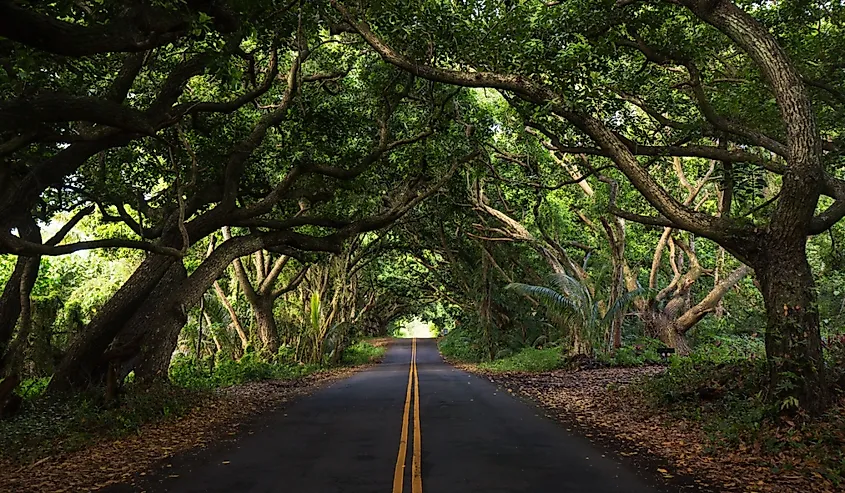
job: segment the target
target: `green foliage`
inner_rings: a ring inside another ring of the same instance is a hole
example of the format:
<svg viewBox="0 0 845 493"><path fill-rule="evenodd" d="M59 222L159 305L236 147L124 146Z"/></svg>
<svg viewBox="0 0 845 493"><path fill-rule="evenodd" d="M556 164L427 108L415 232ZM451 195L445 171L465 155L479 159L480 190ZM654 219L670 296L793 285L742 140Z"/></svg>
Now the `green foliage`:
<svg viewBox="0 0 845 493"><path fill-rule="evenodd" d="M652 338L642 337L606 353L601 353L597 355L597 359L608 366L612 366L627 367L666 363L657 350L666 346L661 341Z"/></svg>
<svg viewBox="0 0 845 493"><path fill-rule="evenodd" d="M559 348L550 347L545 349L525 348L511 356L489 362L481 363L480 367L487 370L498 372L541 372L554 370L560 368L563 362Z"/></svg>
<svg viewBox="0 0 845 493"><path fill-rule="evenodd" d="M256 352L248 352L240 360L222 359L212 367L210 361L204 361L198 364L195 359L181 356L175 357L170 367L170 379L173 384L182 387L192 389L209 389L232 386L248 382L275 379L283 380L298 378L320 370L318 365L305 365L287 362L274 363L263 360Z"/></svg>
<svg viewBox="0 0 845 493"><path fill-rule="evenodd" d="M776 457L787 451L815 465L815 469L836 485L845 484L845 462L841 447L845 434L845 425L841 419L844 403L837 393L839 401L824 415L812 418L802 414L800 410L787 416L783 414L782 404L768 401L768 369L763 359L750 360L734 359L730 361L715 362L697 358L674 359L667 371L659 375L645 379L621 391L626 393L628 398L637 399L661 411L666 410L676 417L699 422L709 438L707 445L715 453L724 450L735 452L738 447L742 450L755 450L757 455L765 457Z"/></svg>
<svg viewBox="0 0 845 493"><path fill-rule="evenodd" d="M608 329L615 316L628 307L634 298L642 294L640 290L629 292L620 297L606 309L602 307L607 305L595 300L588 286L584 283L568 275L560 273L552 277L556 289L540 286L517 283L511 283L505 288L527 296L535 297L545 309L548 316L564 330L576 354L592 355L594 351L605 348L609 339Z"/></svg>
<svg viewBox="0 0 845 493"><path fill-rule="evenodd" d="M355 343L345 349L341 360L344 365L363 365L379 361L384 355L387 349L383 346L376 346L366 340L362 340Z"/></svg>
<svg viewBox="0 0 845 493"><path fill-rule="evenodd" d="M478 362L484 360L484 351L473 335L464 328L460 327L452 330L438 341L438 347L442 355L448 359L460 362Z"/></svg>
<svg viewBox="0 0 845 493"><path fill-rule="evenodd" d="M705 429L712 434L722 437L735 443L752 435L758 430L763 419L777 415L778 409L765 401L765 386L767 370L763 360L751 361L714 362L696 358L676 358L664 373L641 382L634 390L655 406L670 410L684 418L704 421Z"/></svg>
<svg viewBox="0 0 845 493"><path fill-rule="evenodd" d="M50 381L52 377L44 377L40 378L33 378L24 380L20 383L15 391L15 393L25 399L32 399L38 397L43 393Z"/></svg>
<svg viewBox="0 0 845 493"><path fill-rule="evenodd" d="M693 358L699 360L717 363L725 363L735 361L765 359L765 347L763 337L755 335L723 335L715 336L710 340L696 346Z"/></svg>

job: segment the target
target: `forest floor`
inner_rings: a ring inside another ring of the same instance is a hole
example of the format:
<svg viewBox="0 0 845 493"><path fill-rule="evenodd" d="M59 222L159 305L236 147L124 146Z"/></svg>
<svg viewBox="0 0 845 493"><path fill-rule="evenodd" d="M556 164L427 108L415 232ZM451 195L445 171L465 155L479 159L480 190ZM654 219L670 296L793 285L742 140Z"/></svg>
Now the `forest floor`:
<svg viewBox="0 0 845 493"><path fill-rule="evenodd" d="M535 403L552 418L642 467L652 467L672 486L693 488L702 491L735 492L825 492L843 491L823 475L826 471L797 447L774 455L761 453L759 446L721 443L698 422L684 419L639 401L624 390L632 383L662 372L663 368L659 366L573 370L558 370L535 373L527 372L497 372L474 365L453 363L457 367L485 377L496 384ZM785 435L772 437L777 440L801 440L801 435ZM833 453L844 453L841 444L832 446Z"/></svg>
<svg viewBox="0 0 845 493"><path fill-rule="evenodd" d="M21 493L28 492L64 492L91 491L125 481L137 474L142 476L161 462L181 452L209 446L213 442L236 436L243 423L264 410L277 407L292 399L309 393L332 382L345 378L367 365L323 370L295 380L252 382L217 390L204 396L184 415L144 425L133 435L117 439L101 439L77 451L47 456L25 463L8 459L0 460L0 491Z"/></svg>

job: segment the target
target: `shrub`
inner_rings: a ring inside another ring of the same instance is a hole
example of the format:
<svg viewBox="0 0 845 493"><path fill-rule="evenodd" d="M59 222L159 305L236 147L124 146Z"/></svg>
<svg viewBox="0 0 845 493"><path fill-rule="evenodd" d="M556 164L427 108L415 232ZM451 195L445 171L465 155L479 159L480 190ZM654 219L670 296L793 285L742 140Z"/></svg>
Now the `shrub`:
<svg viewBox="0 0 845 493"><path fill-rule="evenodd" d="M696 346L694 350L693 357L700 360L721 363L752 359L759 359L765 357L765 347L763 337L758 337L755 333L750 335L719 335L715 336L710 340Z"/></svg>
<svg viewBox="0 0 845 493"><path fill-rule="evenodd" d="M669 367L664 373L645 380L631 387L632 391L639 393L644 400L657 408L668 408L671 412L684 418L702 421L705 430L712 435L732 443L751 438L758 430L762 421L777 414L776 407L765 402L766 375L767 371L764 360L735 361L730 363L716 362L691 357L673 359Z"/></svg>
<svg viewBox="0 0 845 493"><path fill-rule="evenodd" d="M366 341L359 341L345 349L342 358L342 363L348 365L361 365L376 362L382 358L386 351L385 347L378 347Z"/></svg>
<svg viewBox="0 0 845 493"><path fill-rule="evenodd" d="M44 377L42 378L36 378L26 379L21 382L15 391L16 394L25 399L30 399L38 397L45 391L52 377Z"/></svg>
<svg viewBox="0 0 845 493"><path fill-rule="evenodd" d="M485 358L483 350L477 342L475 338L464 329L460 327L456 327L438 341L438 347L442 355L448 359L464 362L478 362Z"/></svg>
<svg viewBox="0 0 845 493"><path fill-rule="evenodd" d="M240 360L222 359L213 367L210 360L204 360L198 364L194 359L186 357L175 357L170 369L170 380L177 386L193 389L209 389L221 387L228 387L247 382L274 379L291 379L300 377L318 370L319 365L304 365L296 363L284 362L275 363L264 361L255 352L248 352Z"/></svg>
<svg viewBox="0 0 845 493"><path fill-rule="evenodd" d="M658 349L664 347L663 343L657 339L645 337L640 337L608 353L599 353L597 359L601 362L609 366L630 367L665 363L665 360L658 354Z"/></svg>
<svg viewBox="0 0 845 493"><path fill-rule="evenodd" d="M561 367L563 361L561 355L560 349L552 347L543 349L527 348L523 349L512 356L481 364L480 367L489 370L499 372L517 371L532 372L537 372L550 371Z"/></svg>

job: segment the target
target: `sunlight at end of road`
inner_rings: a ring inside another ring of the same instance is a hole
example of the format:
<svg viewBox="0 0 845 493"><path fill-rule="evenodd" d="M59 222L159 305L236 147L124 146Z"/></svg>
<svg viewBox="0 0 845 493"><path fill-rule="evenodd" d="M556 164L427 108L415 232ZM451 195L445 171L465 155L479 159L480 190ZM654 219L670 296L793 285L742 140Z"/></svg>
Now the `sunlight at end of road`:
<svg viewBox="0 0 845 493"><path fill-rule="evenodd" d="M407 338L431 338L436 337L436 333L432 331L432 327L429 323L418 318L414 318L414 319L406 321L396 333L396 337Z"/></svg>

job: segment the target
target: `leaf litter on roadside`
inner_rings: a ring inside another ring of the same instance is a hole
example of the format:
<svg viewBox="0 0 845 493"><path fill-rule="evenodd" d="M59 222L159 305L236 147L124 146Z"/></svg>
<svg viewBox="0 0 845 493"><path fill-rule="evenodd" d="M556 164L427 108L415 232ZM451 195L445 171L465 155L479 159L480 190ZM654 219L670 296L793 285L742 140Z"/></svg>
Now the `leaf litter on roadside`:
<svg viewBox="0 0 845 493"><path fill-rule="evenodd" d="M499 386L529 399L547 411L550 416L579 429L582 434L609 442L622 458L644 464L665 463L671 466L652 468L651 474L670 482L679 475L690 477L702 491L733 492L826 492L842 491L814 468L813 462L795 452L779 454L775 457L764 457L751 446L727 447L713 441L697 422L682 419L638 402L623 392L623 388L640 379L653 376L664 370L658 366L564 370L537 373L521 372L491 372L470 364L453 363L456 367L485 377ZM845 444L839 450L845 455Z"/></svg>
<svg viewBox="0 0 845 493"><path fill-rule="evenodd" d="M207 446L213 441L224 437L237 435L242 422L261 411L281 405L295 397L303 395L331 382L344 378L361 368L345 367L315 373L293 380L252 382L218 390L181 418L146 424L134 435L115 440L104 439L76 452L44 457L27 464L21 464L8 461L0 462L0 490L18 493L37 492L65 493L83 491L95 491L114 484L131 481L135 476L144 476L163 461L179 453Z"/></svg>

